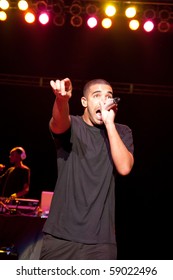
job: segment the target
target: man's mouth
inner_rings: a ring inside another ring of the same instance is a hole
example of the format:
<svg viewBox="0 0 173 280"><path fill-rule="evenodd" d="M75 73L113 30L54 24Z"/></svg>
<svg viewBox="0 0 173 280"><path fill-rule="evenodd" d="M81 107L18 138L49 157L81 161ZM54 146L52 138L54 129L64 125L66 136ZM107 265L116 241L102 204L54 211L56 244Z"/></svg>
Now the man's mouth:
<svg viewBox="0 0 173 280"><path fill-rule="evenodd" d="M99 109L97 110L96 111L96 115L99 120L103 118L102 117L101 110Z"/></svg>

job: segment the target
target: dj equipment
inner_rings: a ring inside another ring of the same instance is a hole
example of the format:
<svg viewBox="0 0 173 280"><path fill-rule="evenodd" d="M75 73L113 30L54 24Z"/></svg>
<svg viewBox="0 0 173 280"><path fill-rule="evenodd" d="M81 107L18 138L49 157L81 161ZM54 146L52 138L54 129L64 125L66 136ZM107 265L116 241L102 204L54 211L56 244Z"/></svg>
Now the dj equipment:
<svg viewBox="0 0 173 280"><path fill-rule="evenodd" d="M39 200L33 199L11 198L0 197L0 213L9 213L30 214L35 214L40 203Z"/></svg>

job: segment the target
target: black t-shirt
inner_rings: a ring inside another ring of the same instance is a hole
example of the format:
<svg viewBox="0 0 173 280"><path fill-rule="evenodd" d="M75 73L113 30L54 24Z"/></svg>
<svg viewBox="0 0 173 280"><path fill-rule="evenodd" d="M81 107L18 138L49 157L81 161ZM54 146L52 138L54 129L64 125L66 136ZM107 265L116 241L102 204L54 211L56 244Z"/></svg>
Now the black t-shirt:
<svg viewBox="0 0 173 280"><path fill-rule="evenodd" d="M2 195L3 197L7 197L11 196L12 193L16 193L22 190L23 190L24 184L26 183L30 183L28 182L29 174L29 170L28 168L14 167L10 167L1 177L1 185Z"/></svg>
<svg viewBox="0 0 173 280"><path fill-rule="evenodd" d="M57 149L57 159L58 175L51 207L48 218L44 226L43 231L60 238L77 242L89 244L104 243L115 243L115 183L116 171L112 160L108 138L104 127L100 127L90 126L84 122L82 118L78 116L71 116L71 128L66 132L62 134L53 136ZM121 138L129 150L133 153L133 143L132 134L130 128L124 125L116 124L117 129Z"/></svg>

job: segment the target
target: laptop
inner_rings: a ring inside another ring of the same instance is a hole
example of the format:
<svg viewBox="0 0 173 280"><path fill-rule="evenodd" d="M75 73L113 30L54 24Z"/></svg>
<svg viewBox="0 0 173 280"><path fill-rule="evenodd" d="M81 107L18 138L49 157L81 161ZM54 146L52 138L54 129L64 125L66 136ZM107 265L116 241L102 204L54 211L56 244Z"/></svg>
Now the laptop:
<svg viewBox="0 0 173 280"><path fill-rule="evenodd" d="M41 196L40 207L42 211L42 215L44 216L48 216L49 212L52 199L53 193L55 192L46 191L42 191Z"/></svg>

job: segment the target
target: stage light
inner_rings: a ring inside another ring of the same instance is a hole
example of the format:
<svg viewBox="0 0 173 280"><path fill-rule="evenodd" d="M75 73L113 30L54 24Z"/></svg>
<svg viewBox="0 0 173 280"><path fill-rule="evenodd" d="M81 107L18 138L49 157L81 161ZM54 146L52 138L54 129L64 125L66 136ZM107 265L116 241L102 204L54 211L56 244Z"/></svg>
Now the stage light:
<svg viewBox="0 0 173 280"><path fill-rule="evenodd" d="M38 12L42 12L47 10L47 3L44 1L38 1L36 4L36 8Z"/></svg>
<svg viewBox="0 0 173 280"><path fill-rule="evenodd" d="M10 6L8 1L4 0L1 0L0 3L0 8L3 10L7 10L9 7Z"/></svg>
<svg viewBox="0 0 173 280"><path fill-rule="evenodd" d="M127 18L131 18L135 17L135 16L137 12L135 7L129 7L125 10L125 14Z"/></svg>
<svg viewBox="0 0 173 280"><path fill-rule="evenodd" d="M159 17L161 20L162 21L169 20L171 16L170 11L166 9L163 9L159 11Z"/></svg>
<svg viewBox="0 0 173 280"><path fill-rule="evenodd" d="M44 25L48 23L49 21L49 17L47 13L42 13L38 16L40 17L38 18L40 23Z"/></svg>
<svg viewBox="0 0 173 280"><path fill-rule="evenodd" d="M129 28L134 31L138 30L140 25L138 20L136 19L132 19L134 20L130 20L129 24Z"/></svg>
<svg viewBox="0 0 173 280"><path fill-rule="evenodd" d="M151 32L154 28L154 23L152 21L148 20L144 23L143 28L146 32Z"/></svg>
<svg viewBox="0 0 173 280"><path fill-rule="evenodd" d="M21 0L18 2L18 6L19 10L20 10L24 11L28 9L29 6L28 5L27 1L23 0Z"/></svg>
<svg viewBox="0 0 173 280"><path fill-rule="evenodd" d="M95 16L98 12L99 8L94 4L88 4L86 7L86 14L89 16Z"/></svg>
<svg viewBox="0 0 173 280"><path fill-rule="evenodd" d="M94 17L90 17L87 21L87 25L91 28L93 28L97 26L97 19Z"/></svg>
<svg viewBox="0 0 173 280"><path fill-rule="evenodd" d="M82 6L80 1L73 1L71 7L70 5L70 10L69 10L71 15L76 16L81 14L82 12Z"/></svg>
<svg viewBox="0 0 173 280"><path fill-rule="evenodd" d="M53 13L55 13L57 15L62 15L64 12L64 1L63 0L59 0L58 3L53 4L52 9Z"/></svg>
<svg viewBox="0 0 173 280"><path fill-rule="evenodd" d="M112 20L109 18L104 18L101 23L103 28L108 29L112 26Z"/></svg>
<svg viewBox="0 0 173 280"><path fill-rule="evenodd" d="M54 4L52 8L52 12L55 14L53 18L53 21L54 25L58 26L59 27L63 26L65 23L65 17L64 2L63 0L59 0L58 3Z"/></svg>
<svg viewBox="0 0 173 280"><path fill-rule="evenodd" d="M144 19L155 19L156 17L156 11L153 9L146 9L144 12L143 17L144 15Z"/></svg>
<svg viewBox="0 0 173 280"><path fill-rule="evenodd" d="M31 23L35 22L35 16L33 12L28 12L24 15L26 16L24 17L26 22L31 24Z"/></svg>
<svg viewBox="0 0 173 280"><path fill-rule="evenodd" d="M53 21L54 24L59 27L64 25L65 23L65 16L63 15L58 15L58 14L54 16Z"/></svg>
<svg viewBox="0 0 173 280"><path fill-rule="evenodd" d="M72 16L70 22L72 26L76 27L80 27L82 25L83 21L82 17L78 15L74 16Z"/></svg>
<svg viewBox="0 0 173 280"><path fill-rule="evenodd" d="M154 23L148 23L146 28L148 32L152 30L152 25L155 24L157 31L163 32L167 32L173 29L172 27L173 23L173 5L168 3L162 4L156 1L152 2L139 1L117 1L89 0L85 1L79 0L7 0L0 0L0 11L10 9L10 15L14 12L19 9L23 11L31 9L37 16L41 13L48 13L49 20L52 18L51 22L57 26L62 26L68 21L71 25L75 27L79 27L83 24L84 20L90 18L87 23L89 27L93 28L98 25L97 21L105 28L109 28L113 25L113 21L107 19L112 17L116 14L118 18L121 17L128 17L129 29L136 30L139 28L139 22L149 20ZM131 18L137 21L129 21ZM46 23L48 19L47 17Z"/></svg>
<svg viewBox="0 0 173 280"><path fill-rule="evenodd" d="M74 27L80 27L82 25L83 21L82 17L80 16L82 12L82 6L80 1L73 1L71 6L70 7L69 11L72 16L70 20L71 25Z"/></svg>
<svg viewBox="0 0 173 280"><path fill-rule="evenodd" d="M0 21L5 21L7 19L7 15L4 11L0 11Z"/></svg>
<svg viewBox="0 0 173 280"><path fill-rule="evenodd" d="M105 13L108 17L112 17L116 14L116 10L115 6L111 5L108 5L105 9Z"/></svg>
<svg viewBox="0 0 173 280"><path fill-rule="evenodd" d="M159 22L158 26L158 30L161 32L168 32L169 31L171 26L169 22L165 21L163 21L163 20Z"/></svg>

